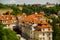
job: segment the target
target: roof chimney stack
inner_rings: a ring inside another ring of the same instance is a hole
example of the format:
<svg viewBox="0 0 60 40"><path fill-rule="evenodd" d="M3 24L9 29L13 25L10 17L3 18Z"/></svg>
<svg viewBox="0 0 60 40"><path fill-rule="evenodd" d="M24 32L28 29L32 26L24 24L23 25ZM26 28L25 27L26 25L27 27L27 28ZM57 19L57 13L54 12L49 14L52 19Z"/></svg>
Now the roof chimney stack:
<svg viewBox="0 0 60 40"><path fill-rule="evenodd" d="M36 11L35 14L38 14Z"/></svg>

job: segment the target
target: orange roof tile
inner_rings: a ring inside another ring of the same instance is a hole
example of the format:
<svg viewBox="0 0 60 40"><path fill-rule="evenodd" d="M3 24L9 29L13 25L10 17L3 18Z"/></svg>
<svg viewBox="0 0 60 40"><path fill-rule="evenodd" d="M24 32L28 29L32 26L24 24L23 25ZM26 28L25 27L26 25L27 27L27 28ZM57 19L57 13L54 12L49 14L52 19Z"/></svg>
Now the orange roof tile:
<svg viewBox="0 0 60 40"><path fill-rule="evenodd" d="M56 14L52 14L52 16L58 16Z"/></svg>
<svg viewBox="0 0 60 40"><path fill-rule="evenodd" d="M37 27L39 28L50 28L52 26L48 24L47 25L43 25Z"/></svg>
<svg viewBox="0 0 60 40"><path fill-rule="evenodd" d="M40 21L36 18L44 18L44 16L39 14L33 14L28 16L25 18L26 23L27 22L29 22L40 23Z"/></svg>
<svg viewBox="0 0 60 40"><path fill-rule="evenodd" d="M47 22L43 22L42 20L41 24L49 24Z"/></svg>
<svg viewBox="0 0 60 40"><path fill-rule="evenodd" d="M42 32L39 30L35 30L35 32Z"/></svg>
<svg viewBox="0 0 60 40"><path fill-rule="evenodd" d="M7 23L8 24L12 24L12 20L8 20Z"/></svg>
<svg viewBox="0 0 60 40"><path fill-rule="evenodd" d="M49 30L47 31L41 31L44 32L53 32L53 30Z"/></svg>

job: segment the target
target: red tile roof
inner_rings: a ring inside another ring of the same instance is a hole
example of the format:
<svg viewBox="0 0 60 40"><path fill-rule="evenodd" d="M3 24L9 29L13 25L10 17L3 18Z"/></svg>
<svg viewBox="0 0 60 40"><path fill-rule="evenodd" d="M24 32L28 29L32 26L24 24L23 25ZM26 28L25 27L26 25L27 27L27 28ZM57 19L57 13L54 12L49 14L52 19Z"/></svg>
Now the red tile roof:
<svg viewBox="0 0 60 40"><path fill-rule="evenodd" d="M12 24L12 21L17 19L16 18L16 17L12 15L4 15L0 17L0 20L4 21L3 20L7 21L8 24Z"/></svg>

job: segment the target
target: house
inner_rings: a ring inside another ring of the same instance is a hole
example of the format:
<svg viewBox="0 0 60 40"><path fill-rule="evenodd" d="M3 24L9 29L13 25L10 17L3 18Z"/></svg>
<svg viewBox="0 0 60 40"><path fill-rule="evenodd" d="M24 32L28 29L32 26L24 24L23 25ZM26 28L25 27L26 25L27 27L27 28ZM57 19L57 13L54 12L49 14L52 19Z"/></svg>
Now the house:
<svg viewBox="0 0 60 40"><path fill-rule="evenodd" d="M58 12L58 16L60 16L60 9Z"/></svg>
<svg viewBox="0 0 60 40"><path fill-rule="evenodd" d="M51 18L52 17L58 18L58 15L56 14L51 14Z"/></svg>
<svg viewBox="0 0 60 40"><path fill-rule="evenodd" d="M0 16L7 12L11 13L13 10L11 9L0 9Z"/></svg>
<svg viewBox="0 0 60 40"><path fill-rule="evenodd" d="M16 17L12 15L8 14L9 15L2 15L0 18L1 23L5 25L4 28L8 28L13 30L13 26L16 26Z"/></svg>

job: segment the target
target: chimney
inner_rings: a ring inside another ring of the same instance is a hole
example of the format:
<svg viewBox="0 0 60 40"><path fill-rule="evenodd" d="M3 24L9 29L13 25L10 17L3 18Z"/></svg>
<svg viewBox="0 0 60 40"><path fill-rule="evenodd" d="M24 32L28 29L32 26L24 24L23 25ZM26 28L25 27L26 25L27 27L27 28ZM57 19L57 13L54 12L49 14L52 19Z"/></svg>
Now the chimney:
<svg viewBox="0 0 60 40"><path fill-rule="evenodd" d="M36 11L35 14L38 14Z"/></svg>

